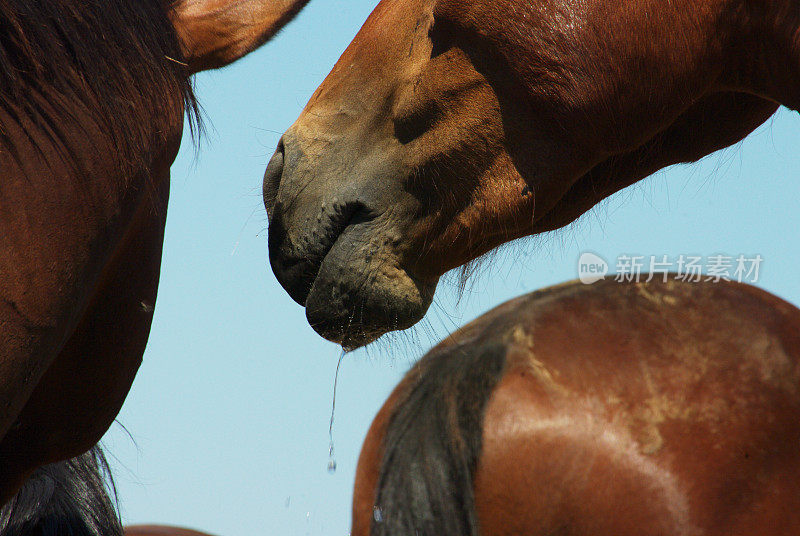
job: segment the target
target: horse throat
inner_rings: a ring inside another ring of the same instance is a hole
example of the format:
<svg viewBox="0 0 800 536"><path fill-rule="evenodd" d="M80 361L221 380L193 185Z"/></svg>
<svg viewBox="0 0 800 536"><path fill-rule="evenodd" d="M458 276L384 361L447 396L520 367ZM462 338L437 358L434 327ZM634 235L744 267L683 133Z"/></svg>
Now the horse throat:
<svg viewBox="0 0 800 536"><path fill-rule="evenodd" d="M735 67L731 81L734 87L777 102L794 110L800 111L800 4L793 0L782 0L774 2L763 2L752 0L740 0L740 26L733 39L732 54Z"/></svg>

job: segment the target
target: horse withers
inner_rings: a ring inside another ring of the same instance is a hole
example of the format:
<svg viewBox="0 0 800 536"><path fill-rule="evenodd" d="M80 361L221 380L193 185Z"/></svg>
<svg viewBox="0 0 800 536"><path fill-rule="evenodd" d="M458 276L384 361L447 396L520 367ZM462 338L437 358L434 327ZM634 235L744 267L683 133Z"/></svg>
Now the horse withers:
<svg viewBox="0 0 800 536"><path fill-rule="evenodd" d="M353 507L352 535L595 536L795 536L800 528L800 310L762 290L736 283L689 283L674 281L629 284L606 281L589 286L574 282L517 298L487 313L443 341L410 370L377 415L366 438L358 465Z"/></svg>
<svg viewBox="0 0 800 536"><path fill-rule="evenodd" d="M78 455L96 443L116 416L140 363L150 329L157 288L169 187L169 169L179 147L185 111L198 111L189 79L194 72L230 63L263 43L300 10L307 0L5 0L0 3L0 327L0 505L7 501L37 466Z"/></svg>
<svg viewBox="0 0 800 536"><path fill-rule="evenodd" d="M350 347L368 343L388 331L409 327L425 315L440 276L510 240L562 227L611 194L671 164L692 161L739 141L773 114L779 103L800 110L800 46L797 41L800 13L794 0L755 2L748 0L585 0L382 0L292 127L286 131L264 176L264 198L270 217L269 247L271 267L288 293L305 308L309 322L322 336Z"/></svg>

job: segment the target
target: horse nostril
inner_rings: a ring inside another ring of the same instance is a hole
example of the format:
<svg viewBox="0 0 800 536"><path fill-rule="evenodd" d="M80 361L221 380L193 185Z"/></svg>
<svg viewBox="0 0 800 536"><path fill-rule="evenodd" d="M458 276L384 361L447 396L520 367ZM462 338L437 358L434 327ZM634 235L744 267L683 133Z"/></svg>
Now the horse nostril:
<svg viewBox="0 0 800 536"><path fill-rule="evenodd" d="M276 200L284 166L285 147L283 137L279 142L275 152L270 160L266 169L263 181L263 197L265 206L270 220L273 218L274 207Z"/></svg>

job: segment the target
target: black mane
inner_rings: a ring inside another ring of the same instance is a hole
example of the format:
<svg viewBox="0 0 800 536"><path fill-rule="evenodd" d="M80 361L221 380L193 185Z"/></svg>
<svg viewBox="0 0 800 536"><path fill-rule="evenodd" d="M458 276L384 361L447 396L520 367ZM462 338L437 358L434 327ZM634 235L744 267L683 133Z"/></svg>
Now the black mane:
<svg viewBox="0 0 800 536"><path fill-rule="evenodd" d="M481 451L484 408L505 367L506 347L499 343L478 346L466 344L436 349L427 355L406 375L414 379L401 395L390 418L383 442L384 450L376 493L374 517L371 528L371 536L479 536L479 530L473 491L473 477Z"/></svg>
<svg viewBox="0 0 800 536"><path fill-rule="evenodd" d="M0 108L18 124L24 124L22 119L47 127L42 130L58 133L59 120L69 117L74 106L83 106L93 113L104 131L110 135L119 152L118 158L129 174L150 163L142 160L164 134L160 129L167 117L174 116L176 103L182 102L193 124L197 117L197 105L175 31L168 17L168 0L0 0ZM13 140L9 139L0 121L0 147L13 152ZM43 101L60 109L57 118L44 111Z"/></svg>
<svg viewBox="0 0 800 536"><path fill-rule="evenodd" d="M123 536L123 530L118 514L109 492L114 490L107 462L100 447L96 446L88 452L78 457L39 468L26 482L16 496L0 510L0 536Z"/></svg>

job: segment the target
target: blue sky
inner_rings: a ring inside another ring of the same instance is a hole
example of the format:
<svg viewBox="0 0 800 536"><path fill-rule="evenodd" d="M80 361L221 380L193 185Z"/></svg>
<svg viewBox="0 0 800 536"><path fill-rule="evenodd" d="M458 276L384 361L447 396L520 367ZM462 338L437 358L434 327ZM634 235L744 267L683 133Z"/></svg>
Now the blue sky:
<svg viewBox="0 0 800 536"><path fill-rule="evenodd" d="M319 338L306 323L304 311L285 294L267 267L266 215L261 200L261 177L282 131L290 125L373 8L376 0L315 0L278 38L241 62L223 70L198 76L197 90L208 117L209 133L196 153L187 137L172 171L172 187L159 295L146 358L118 420L127 430L116 424L104 439L114 470L126 523L155 522L186 525L224 536L260 534L343 536L349 532L351 495L356 461L366 429L388 393L415 359L447 332L512 297L576 277L578 256L590 250L614 262L619 255L759 254L764 258L759 285L796 304L800 304L798 223L800 120L786 109L740 145L709 157L697 165L673 167L613 197L569 228L504 248L457 302L454 281L442 283L425 327L345 357L340 374L334 435L338 471L328 473L328 420L338 347Z"/></svg>

